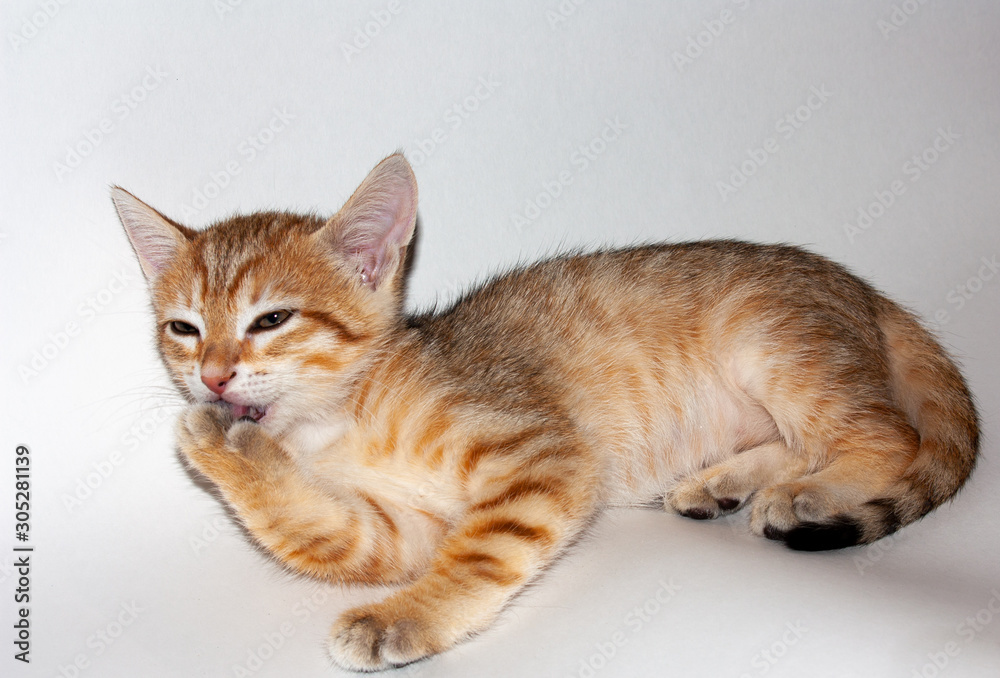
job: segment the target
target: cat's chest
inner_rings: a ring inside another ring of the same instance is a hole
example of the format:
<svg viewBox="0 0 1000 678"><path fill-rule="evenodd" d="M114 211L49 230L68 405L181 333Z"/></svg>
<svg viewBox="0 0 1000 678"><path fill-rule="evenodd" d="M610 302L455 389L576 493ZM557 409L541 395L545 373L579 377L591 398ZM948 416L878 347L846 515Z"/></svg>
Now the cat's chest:
<svg viewBox="0 0 1000 678"><path fill-rule="evenodd" d="M282 445L297 462L304 465L312 465L318 459L328 454L331 449L337 447L345 438L350 428L346 420L335 418L328 421L303 423L296 426L282 437Z"/></svg>
<svg viewBox="0 0 1000 678"><path fill-rule="evenodd" d="M442 515L450 515L462 504L463 498L460 489L441 475L412 460L404 444L394 446L386 444L385 435L376 430L349 424L346 420L301 425L284 436L282 444L304 472L316 482L336 490L352 490L373 496L398 508L416 509Z"/></svg>

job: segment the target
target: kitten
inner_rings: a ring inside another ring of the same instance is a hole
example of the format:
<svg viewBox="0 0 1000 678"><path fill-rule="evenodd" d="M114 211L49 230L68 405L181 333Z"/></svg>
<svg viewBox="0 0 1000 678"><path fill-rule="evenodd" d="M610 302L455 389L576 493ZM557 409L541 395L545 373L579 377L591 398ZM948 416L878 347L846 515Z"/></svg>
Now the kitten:
<svg viewBox="0 0 1000 678"><path fill-rule="evenodd" d="M838 265L795 247L718 241L644 247L557 258L502 275L466 295L446 311L408 317L402 313L406 253L415 228L418 191L411 168L400 154L378 164L339 212L330 219L272 212L230 218L203 231L189 230L117 187L112 198L151 288L159 351L175 384L191 403L179 421L179 449L194 468L211 480L260 544L291 569L335 582L402 584L386 600L346 612L331 630L329 650L337 664L353 670L397 667L442 651L492 623L503 607L565 549L603 507L658 504L692 518L711 518L749 506L751 531L798 549L818 550L871 542L921 517L957 492L973 468L978 450L978 418L964 379L941 347L913 316Z"/></svg>

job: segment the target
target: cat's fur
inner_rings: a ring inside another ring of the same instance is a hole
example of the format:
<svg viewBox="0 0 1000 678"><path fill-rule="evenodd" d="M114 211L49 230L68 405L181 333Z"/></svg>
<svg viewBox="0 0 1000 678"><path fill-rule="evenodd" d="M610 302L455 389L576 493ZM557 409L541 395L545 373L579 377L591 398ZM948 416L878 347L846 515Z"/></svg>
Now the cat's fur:
<svg viewBox="0 0 1000 678"><path fill-rule="evenodd" d="M974 467L978 445L977 415L965 382L950 358L914 317L830 260L793 247L718 241L644 247L557 258L503 275L468 294L447 311L411 317L403 315L404 261L416 222L417 190L411 168L396 154L378 165L340 211L329 219L275 212L233 217L200 232L178 225L121 189L112 191L115 204L151 287L159 350L176 385L193 405L180 417L179 446L189 463L213 482L260 544L292 569L336 582L403 584L384 601L347 612L331 630L330 655L342 666L365 671L400 665L439 652L492 623L501 609L573 541L603 506L660 504L690 517L711 518L749 505L751 530L799 549L826 549L871 542L926 514L955 493Z"/></svg>

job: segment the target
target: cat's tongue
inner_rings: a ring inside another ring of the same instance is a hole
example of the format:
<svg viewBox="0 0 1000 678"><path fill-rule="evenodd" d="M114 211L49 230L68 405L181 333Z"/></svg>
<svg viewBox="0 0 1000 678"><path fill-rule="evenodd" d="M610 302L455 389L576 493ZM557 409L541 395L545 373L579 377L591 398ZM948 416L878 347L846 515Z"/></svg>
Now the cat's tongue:
<svg viewBox="0 0 1000 678"><path fill-rule="evenodd" d="M256 421L259 421L264 416L265 412L250 406L238 405L233 404L232 407L235 418L239 419L245 417L250 417Z"/></svg>

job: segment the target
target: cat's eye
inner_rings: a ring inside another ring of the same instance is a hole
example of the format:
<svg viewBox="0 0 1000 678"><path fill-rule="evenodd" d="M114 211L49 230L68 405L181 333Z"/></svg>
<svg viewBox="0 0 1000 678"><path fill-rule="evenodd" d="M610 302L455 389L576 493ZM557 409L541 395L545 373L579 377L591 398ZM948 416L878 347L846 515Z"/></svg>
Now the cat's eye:
<svg viewBox="0 0 1000 678"><path fill-rule="evenodd" d="M286 321L291 315L290 311L282 310L278 310L267 313L257 318L251 326L250 330L264 330L272 328Z"/></svg>
<svg viewBox="0 0 1000 678"><path fill-rule="evenodd" d="M194 335L199 334L199 330L194 326L183 321L179 321L175 320L170 322L169 325L170 329L175 333L181 335Z"/></svg>

